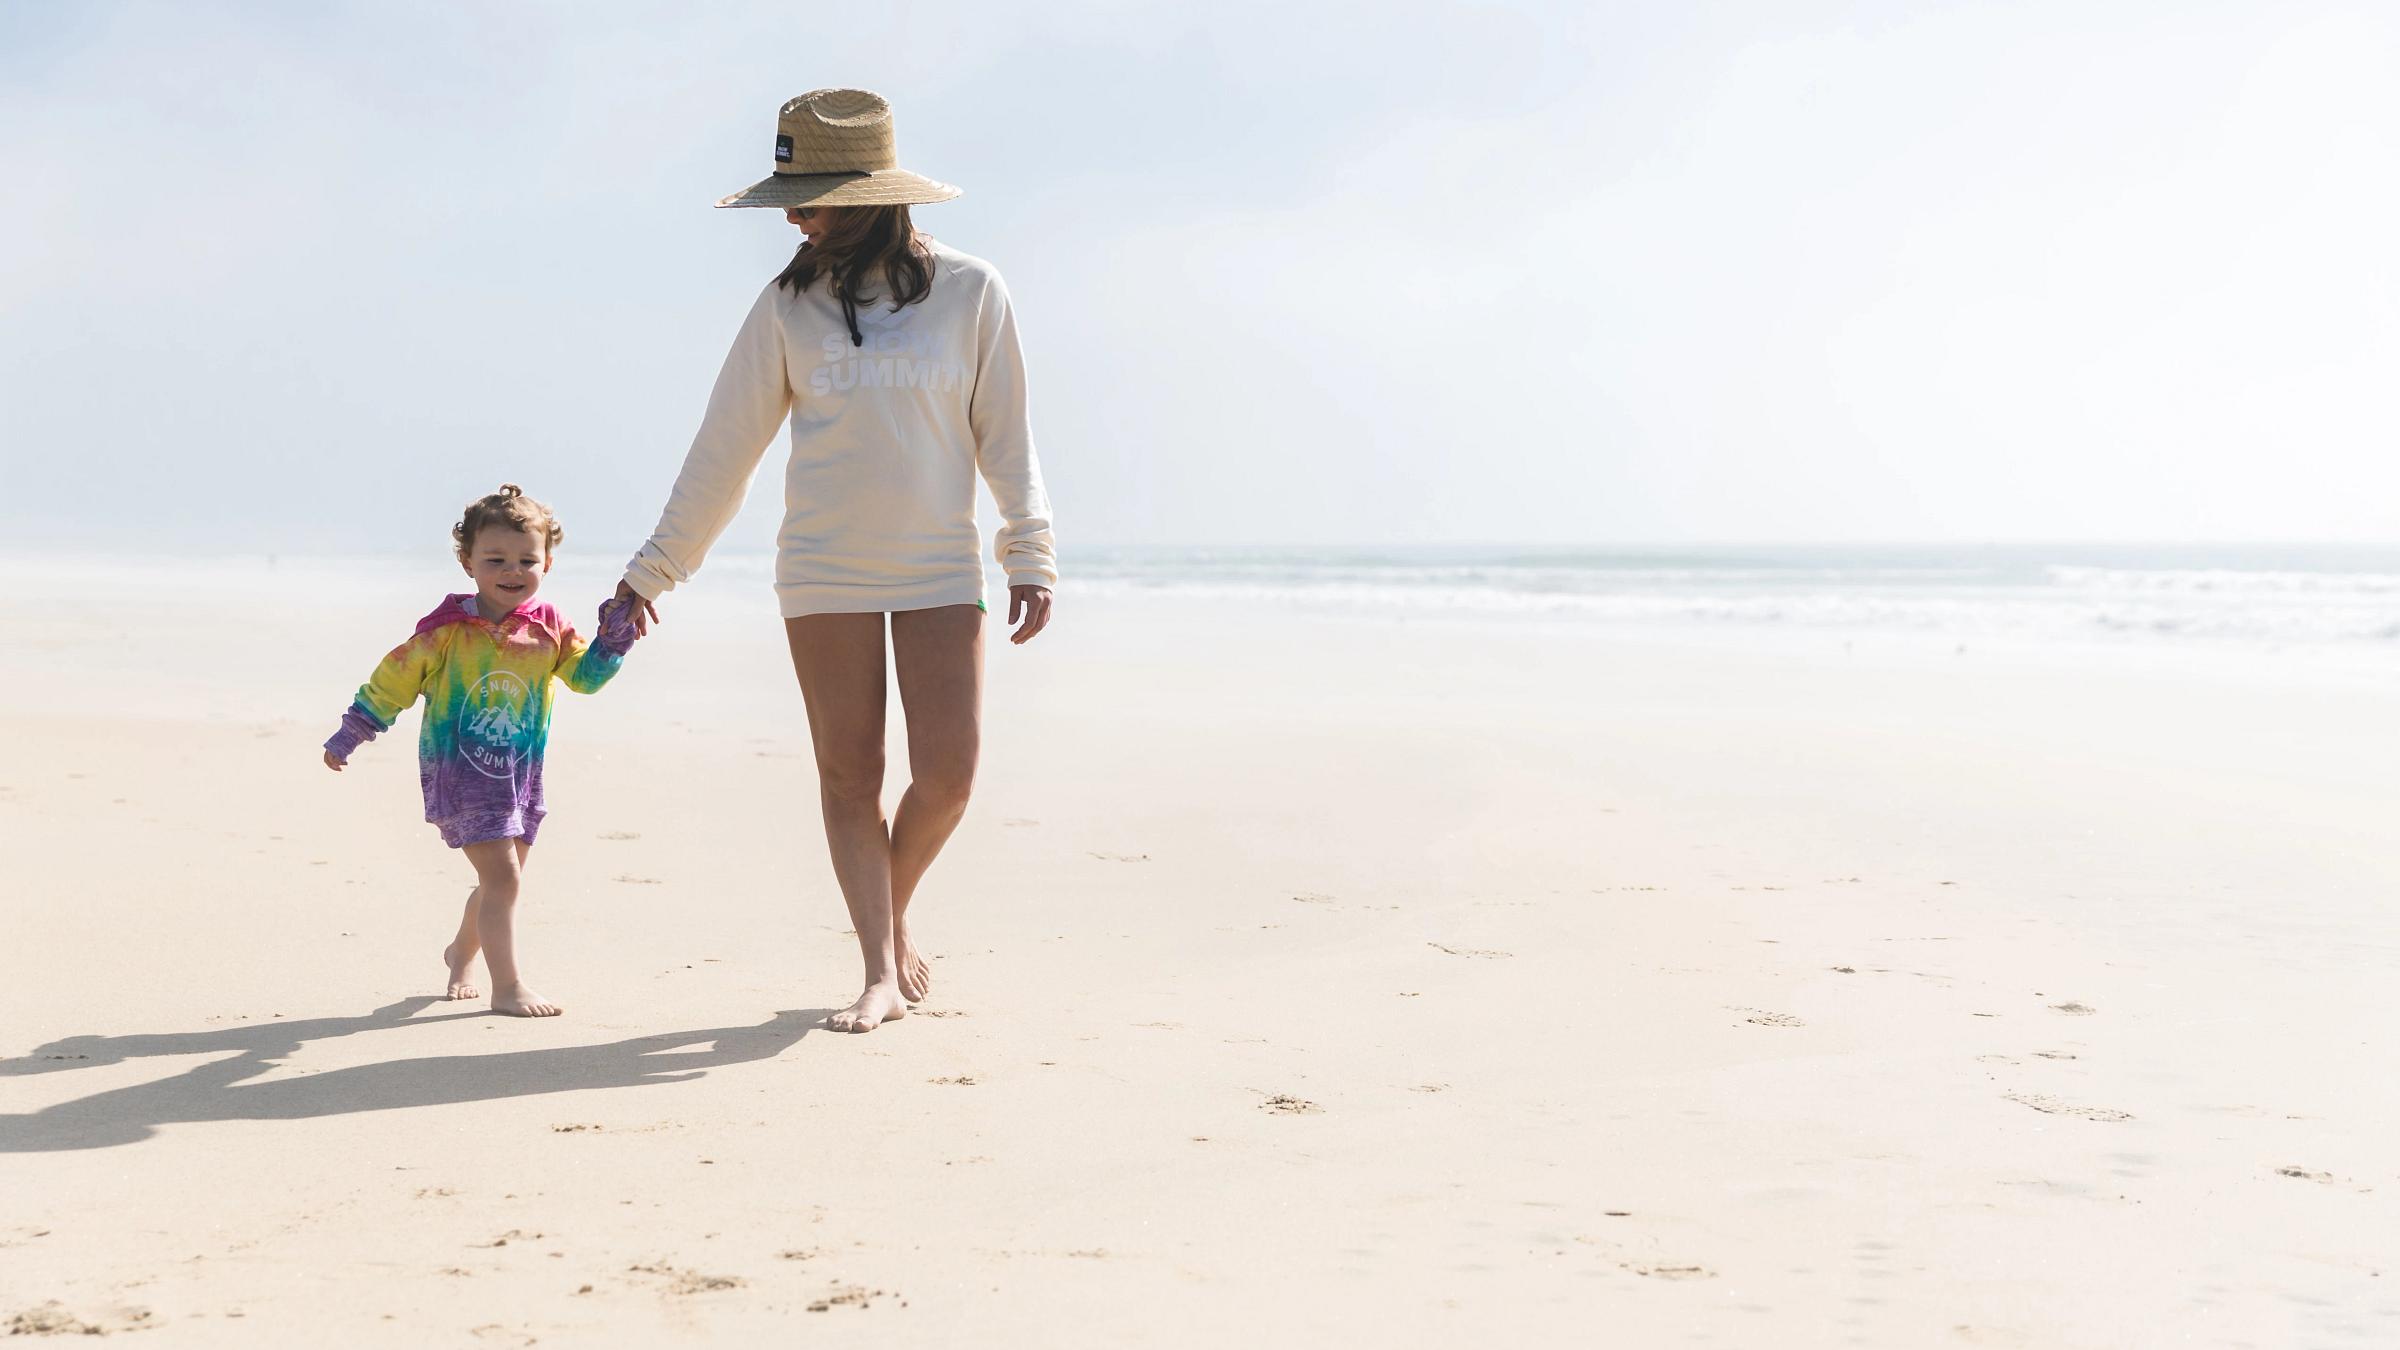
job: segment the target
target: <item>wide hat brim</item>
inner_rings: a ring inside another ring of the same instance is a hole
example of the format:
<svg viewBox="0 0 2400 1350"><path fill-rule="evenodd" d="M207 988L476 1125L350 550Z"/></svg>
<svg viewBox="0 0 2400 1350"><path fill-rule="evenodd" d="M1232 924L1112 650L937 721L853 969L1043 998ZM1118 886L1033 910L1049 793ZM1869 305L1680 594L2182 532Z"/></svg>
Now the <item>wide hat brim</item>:
<svg viewBox="0 0 2400 1350"><path fill-rule="evenodd" d="M946 201L960 196L964 190L903 169L805 174L775 174L716 202L717 207L787 208L809 206L848 206L913 205Z"/></svg>

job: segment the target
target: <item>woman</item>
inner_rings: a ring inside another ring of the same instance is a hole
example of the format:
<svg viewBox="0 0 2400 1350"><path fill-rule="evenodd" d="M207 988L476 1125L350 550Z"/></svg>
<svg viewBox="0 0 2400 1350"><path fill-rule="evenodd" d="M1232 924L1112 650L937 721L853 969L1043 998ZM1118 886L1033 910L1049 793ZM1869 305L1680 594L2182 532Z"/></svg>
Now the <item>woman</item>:
<svg viewBox="0 0 2400 1350"><path fill-rule="evenodd" d="M792 438L775 586L807 708L831 859L863 953L866 986L856 1002L827 1020L837 1030L868 1032L925 997L931 977L908 917L917 886L963 814L977 762L985 605L974 496L979 472L1004 517L995 552L1007 575L1012 643L1028 642L1048 624L1056 568L1048 508L1028 427L1024 371L1008 295L993 267L914 232L907 207L954 198L960 190L897 168L889 104L866 90L819 90L789 101L779 114L774 173L719 207L781 207L807 238L790 264L758 297L732 347L660 522L619 583L645 633L658 595L689 579L737 510L764 449L788 414ZM888 827L883 812L886 617L907 729L911 780Z"/></svg>

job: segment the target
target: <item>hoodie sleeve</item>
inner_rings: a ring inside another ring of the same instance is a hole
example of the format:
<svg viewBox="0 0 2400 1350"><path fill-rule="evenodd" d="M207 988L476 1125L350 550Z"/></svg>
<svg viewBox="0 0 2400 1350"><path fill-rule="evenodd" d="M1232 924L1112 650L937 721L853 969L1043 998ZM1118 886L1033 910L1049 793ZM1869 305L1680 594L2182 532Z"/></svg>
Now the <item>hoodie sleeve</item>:
<svg viewBox="0 0 2400 1350"><path fill-rule="evenodd" d="M571 626L564 626L559 642L559 657L553 673L573 691L591 695L613 679L638 635L630 603L612 599L601 603L595 639L588 644Z"/></svg>
<svg viewBox="0 0 2400 1350"><path fill-rule="evenodd" d="M739 509L763 453L788 414L792 403L778 287L771 282L761 293L739 331L713 389L705 415L653 533L631 561L623 580L648 600L690 579Z"/></svg>
<svg viewBox="0 0 2400 1350"><path fill-rule="evenodd" d="M358 746L389 729L400 712L415 702L438 665L448 628L438 627L417 633L388 654L359 689L337 732L325 743L325 749L345 761Z"/></svg>
<svg viewBox="0 0 2400 1350"><path fill-rule="evenodd" d="M996 273L990 277L979 314L975 379L968 414L976 445L976 462L1004 521L996 536L995 555L1011 585L1055 586L1058 576L1048 502L1030 432L1025 367L1010 299L1004 284Z"/></svg>

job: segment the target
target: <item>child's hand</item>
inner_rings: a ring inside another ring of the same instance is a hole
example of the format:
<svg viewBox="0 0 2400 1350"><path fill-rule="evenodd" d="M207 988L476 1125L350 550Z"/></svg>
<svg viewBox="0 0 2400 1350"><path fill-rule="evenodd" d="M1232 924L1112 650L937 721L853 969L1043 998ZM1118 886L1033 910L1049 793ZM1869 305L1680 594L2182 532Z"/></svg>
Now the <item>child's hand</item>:
<svg viewBox="0 0 2400 1350"><path fill-rule="evenodd" d="M626 582L620 580L612 599L633 606L632 617L638 635L646 637L650 624L660 622L654 603L637 592Z"/></svg>
<svg viewBox="0 0 2400 1350"><path fill-rule="evenodd" d="M630 648L645 632L640 606L643 602L637 594L631 602L619 596L602 601L598 611L599 622L596 637L611 648L620 651Z"/></svg>
<svg viewBox="0 0 2400 1350"><path fill-rule="evenodd" d="M337 772L342 771L345 767L346 761L336 755L330 750L325 750L322 756L327 767Z"/></svg>

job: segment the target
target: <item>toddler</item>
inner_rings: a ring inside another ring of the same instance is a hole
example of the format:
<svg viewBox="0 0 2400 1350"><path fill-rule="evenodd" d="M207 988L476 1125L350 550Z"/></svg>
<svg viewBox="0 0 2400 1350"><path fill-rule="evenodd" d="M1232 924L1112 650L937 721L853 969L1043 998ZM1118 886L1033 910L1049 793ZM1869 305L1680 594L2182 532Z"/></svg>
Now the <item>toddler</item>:
<svg viewBox="0 0 2400 1350"><path fill-rule="evenodd" d="M324 747L324 763L339 772L358 745L389 729L399 713L422 696L427 703L418 747L426 819L474 866L477 880L446 958L449 999L476 998L469 971L479 949L486 959L495 1010L521 1016L555 1016L561 1009L526 986L516 963L513 917L520 879L544 813L542 766L550 717L553 677L579 693L594 693L614 676L638 634L627 603L613 599L600 605L597 638L588 645L548 602L534 599L564 533L549 509L510 483L469 505L452 531L458 558L476 586L471 593L448 595L377 667Z"/></svg>

